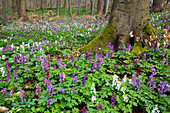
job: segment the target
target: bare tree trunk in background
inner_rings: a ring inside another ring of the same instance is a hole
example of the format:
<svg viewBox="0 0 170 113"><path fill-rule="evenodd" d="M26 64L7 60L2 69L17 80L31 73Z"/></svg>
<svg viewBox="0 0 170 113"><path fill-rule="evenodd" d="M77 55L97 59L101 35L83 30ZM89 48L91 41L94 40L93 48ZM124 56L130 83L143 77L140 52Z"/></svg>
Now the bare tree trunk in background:
<svg viewBox="0 0 170 113"><path fill-rule="evenodd" d="M91 15L95 14L94 13L94 8L95 0L91 0Z"/></svg>
<svg viewBox="0 0 170 113"><path fill-rule="evenodd" d="M3 12L6 12L6 0L1 1L3 2L3 6L2 4L3 8Z"/></svg>
<svg viewBox="0 0 170 113"><path fill-rule="evenodd" d="M64 0L64 8L66 11L67 7L67 0Z"/></svg>
<svg viewBox="0 0 170 113"><path fill-rule="evenodd" d="M18 18L21 18L22 17L21 12L21 0L16 0L17 10L18 14Z"/></svg>
<svg viewBox="0 0 170 113"><path fill-rule="evenodd" d="M108 10L109 0L104 0L104 10L103 14L106 14L107 10Z"/></svg>
<svg viewBox="0 0 170 113"><path fill-rule="evenodd" d="M158 12L162 11L165 5L165 0L153 0L152 9L151 7L151 12Z"/></svg>
<svg viewBox="0 0 170 113"><path fill-rule="evenodd" d="M37 0L34 0L34 15L36 15L37 2Z"/></svg>
<svg viewBox="0 0 170 113"><path fill-rule="evenodd" d="M43 0L43 9L47 9L47 0Z"/></svg>
<svg viewBox="0 0 170 113"><path fill-rule="evenodd" d="M72 6L72 0L69 0L69 9L70 19L72 20L73 19L72 14L72 8L71 10Z"/></svg>
<svg viewBox="0 0 170 113"><path fill-rule="evenodd" d="M78 16L80 13L80 0L78 0Z"/></svg>
<svg viewBox="0 0 170 113"><path fill-rule="evenodd" d="M49 6L52 7L52 0L49 0Z"/></svg>
<svg viewBox="0 0 170 113"><path fill-rule="evenodd" d="M87 10L87 6L88 0L85 0L85 11L84 9L85 13Z"/></svg>
<svg viewBox="0 0 170 113"><path fill-rule="evenodd" d="M101 14L102 12L102 10L103 0L98 0L97 13L98 15L100 11Z"/></svg>
<svg viewBox="0 0 170 113"><path fill-rule="evenodd" d="M27 20L26 9L26 0L21 0L21 16L24 18L22 19L23 21Z"/></svg>
<svg viewBox="0 0 170 113"><path fill-rule="evenodd" d="M12 17L16 16L15 15L15 11L14 0L12 0Z"/></svg>
<svg viewBox="0 0 170 113"><path fill-rule="evenodd" d="M59 0L56 0L56 13L58 17L59 15Z"/></svg>
<svg viewBox="0 0 170 113"><path fill-rule="evenodd" d="M98 0L95 0L95 6L93 7L97 7Z"/></svg>

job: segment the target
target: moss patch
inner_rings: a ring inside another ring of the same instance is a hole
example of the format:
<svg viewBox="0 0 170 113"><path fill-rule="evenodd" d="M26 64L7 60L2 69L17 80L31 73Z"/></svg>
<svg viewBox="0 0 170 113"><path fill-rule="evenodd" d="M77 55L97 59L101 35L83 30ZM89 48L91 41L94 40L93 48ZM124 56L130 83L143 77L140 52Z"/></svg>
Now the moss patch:
<svg viewBox="0 0 170 113"><path fill-rule="evenodd" d="M92 51L90 52L98 51L100 47L102 49L107 49L108 47L108 43L112 41L113 39L113 35L116 31L117 33L117 28L113 27L109 22L107 25L99 35L88 44L85 46L79 49L79 53L80 51L81 53L87 51Z"/></svg>
<svg viewBox="0 0 170 113"><path fill-rule="evenodd" d="M143 29L143 30L148 36L153 35L157 35L158 37L158 35L150 23L151 22L147 22Z"/></svg>

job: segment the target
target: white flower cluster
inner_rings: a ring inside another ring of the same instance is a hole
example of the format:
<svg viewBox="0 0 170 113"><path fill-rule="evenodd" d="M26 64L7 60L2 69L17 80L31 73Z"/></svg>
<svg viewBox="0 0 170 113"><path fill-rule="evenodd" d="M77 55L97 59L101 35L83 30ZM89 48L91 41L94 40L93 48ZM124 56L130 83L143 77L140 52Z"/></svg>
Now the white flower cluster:
<svg viewBox="0 0 170 113"><path fill-rule="evenodd" d="M3 77L5 76L5 72L4 67L1 67L0 70L2 74L2 78Z"/></svg>
<svg viewBox="0 0 170 113"><path fill-rule="evenodd" d="M2 55L2 59L5 60L6 56L4 55Z"/></svg>
<svg viewBox="0 0 170 113"><path fill-rule="evenodd" d="M96 95L96 93L95 84L93 83L92 82L91 93ZM96 96L92 95L92 101L94 104L95 99L96 101Z"/></svg>
<svg viewBox="0 0 170 113"><path fill-rule="evenodd" d="M152 113L159 113L160 111L157 106L156 104L155 107L151 112Z"/></svg>
<svg viewBox="0 0 170 113"><path fill-rule="evenodd" d="M125 75L123 79L121 80L123 81L118 81L118 77L115 73L113 76L112 87L116 85L115 89L120 90L121 84L127 81L128 77L127 79L127 75ZM125 96L125 88L123 87L122 86L121 90L123 93L123 98L126 103L128 102L128 98L126 94ZM107 84L108 84L108 83L107 82Z"/></svg>

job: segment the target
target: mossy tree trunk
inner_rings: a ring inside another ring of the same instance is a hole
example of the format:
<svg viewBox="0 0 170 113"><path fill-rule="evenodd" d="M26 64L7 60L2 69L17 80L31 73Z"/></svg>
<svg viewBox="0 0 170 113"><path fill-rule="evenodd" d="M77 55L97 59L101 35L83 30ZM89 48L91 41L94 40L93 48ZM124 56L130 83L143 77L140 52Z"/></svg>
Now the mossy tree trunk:
<svg viewBox="0 0 170 113"><path fill-rule="evenodd" d="M134 44L134 39L132 38L130 38L130 32L133 31L135 35L135 37L145 37L149 35L156 33L150 23L149 18L149 8L150 0L114 0L113 4L112 5L112 9L108 24L107 25L101 33L93 40L87 45L79 49L80 52L89 51L93 52L99 50L99 48L104 49L108 49L108 43L111 42L114 46L114 48L117 52L119 44L120 45L124 45L122 44L129 43Z"/></svg>
<svg viewBox="0 0 170 113"><path fill-rule="evenodd" d="M165 5L165 0L153 0L153 2L151 12L158 12L162 11Z"/></svg>

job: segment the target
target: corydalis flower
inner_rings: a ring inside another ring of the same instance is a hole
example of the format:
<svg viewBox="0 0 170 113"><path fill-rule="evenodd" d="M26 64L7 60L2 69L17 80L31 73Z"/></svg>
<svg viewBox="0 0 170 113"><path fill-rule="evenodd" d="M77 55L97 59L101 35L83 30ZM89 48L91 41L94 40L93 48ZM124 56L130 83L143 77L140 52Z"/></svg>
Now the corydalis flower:
<svg viewBox="0 0 170 113"><path fill-rule="evenodd" d="M146 61L146 53L144 53L143 56L143 61Z"/></svg>
<svg viewBox="0 0 170 113"><path fill-rule="evenodd" d="M164 57L161 63L162 64L164 64L166 60L166 58Z"/></svg>
<svg viewBox="0 0 170 113"><path fill-rule="evenodd" d="M85 79L85 74L82 80L82 85L85 84L86 84Z"/></svg>
<svg viewBox="0 0 170 113"><path fill-rule="evenodd" d="M165 81L160 81L160 88L158 88L158 92L160 93L161 97L165 97L167 95L163 94L163 93L167 92L170 87L168 84L164 84Z"/></svg>
<svg viewBox="0 0 170 113"><path fill-rule="evenodd" d="M118 97L116 95L112 94L113 97L111 97L111 104L112 106L115 105L116 101L116 97Z"/></svg>
<svg viewBox="0 0 170 113"><path fill-rule="evenodd" d="M5 64L5 68L7 72L8 70L9 64L8 60Z"/></svg>
<svg viewBox="0 0 170 113"><path fill-rule="evenodd" d="M110 41L108 44L109 49L113 49L114 47L111 43Z"/></svg>
<svg viewBox="0 0 170 113"><path fill-rule="evenodd" d="M53 95L53 90L54 92L53 85L51 83L47 83L47 88L49 91L48 90L48 94L50 97L50 99Z"/></svg>
<svg viewBox="0 0 170 113"><path fill-rule="evenodd" d="M4 87L1 91L2 95L4 96L6 92L6 89Z"/></svg>
<svg viewBox="0 0 170 113"><path fill-rule="evenodd" d="M14 80L18 75L17 74L17 69L13 71L14 76Z"/></svg>
<svg viewBox="0 0 170 113"><path fill-rule="evenodd" d="M136 84L136 75L133 75L132 78L132 83L133 81L132 85L135 86Z"/></svg>
<svg viewBox="0 0 170 113"><path fill-rule="evenodd" d="M39 97L41 95L39 95L41 91L41 86L39 85L37 85L36 88L36 93Z"/></svg>
<svg viewBox="0 0 170 113"><path fill-rule="evenodd" d="M47 72L46 77L47 78L49 78L50 74L49 76L49 72Z"/></svg>
<svg viewBox="0 0 170 113"><path fill-rule="evenodd" d="M141 82L140 78L139 80L138 78L136 82L137 89L138 91L141 85L140 81Z"/></svg>
<svg viewBox="0 0 170 113"><path fill-rule="evenodd" d="M154 66L150 66L151 71L153 75L156 75L156 72Z"/></svg>
<svg viewBox="0 0 170 113"><path fill-rule="evenodd" d="M138 59L135 59L135 67L137 67L138 61Z"/></svg>
<svg viewBox="0 0 170 113"><path fill-rule="evenodd" d="M10 80L10 74L7 74L7 78L6 78L8 81L9 84Z"/></svg>
<svg viewBox="0 0 170 113"><path fill-rule="evenodd" d="M131 49L131 44L128 44L127 52L128 51L132 50Z"/></svg>
<svg viewBox="0 0 170 113"><path fill-rule="evenodd" d="M25 97L24 99L25 93L24 95L25 91L21 89L19 90L21 97L20 95L21 100L22 100L26 101Z"/></svg>
<svg viewBox="0 0 170 113"><path fill-rule="evenodd" d="M52 103L52 99L46 99L47 101L47 108L49 108L49 105L53 104Z"/></svg>
<svg viewBox="0 0 170 113"><path fill-rule="evenodd" d="M99 105L95 108L99 111L100 108L102 110L103 109L101 103L100 105L98 104Z"/></svg>
<svg viewBox="0 0 170 113"><path fill-rule="evenodd" d="M74 66L74 60L75 59L71 58L71 64L73 68Z"/></svg>
<svg viewBox="0 0 170 113"><path fill-rule="evenodd" d="M64 94L65 93L64 88L65 87L63 87L59 89L60 92Z"/></svg>
<svg viewBox="0 0 170 113"><path fill-rule="evenodd" d="M60 81L60 82L64 82L65 75L64 75L61 71L59 75Z"/></svg>

